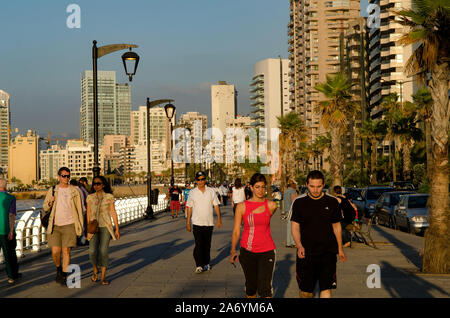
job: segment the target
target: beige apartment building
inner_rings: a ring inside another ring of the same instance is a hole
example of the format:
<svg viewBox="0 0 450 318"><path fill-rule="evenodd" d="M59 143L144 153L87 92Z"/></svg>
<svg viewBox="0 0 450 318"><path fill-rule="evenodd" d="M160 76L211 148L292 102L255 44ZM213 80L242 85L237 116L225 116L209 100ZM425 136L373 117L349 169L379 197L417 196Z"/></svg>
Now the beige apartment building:
<svg viewBox="0 0 450 318"><path fill-rule="evenodd" d="M225 81L219 81L217 84L211 85L211 105L212 109L211 113L212 121L212 128L219 128L222 132L224 135L226 127L225 124L227 120L230 120L235 118L237 111L237 92L233 84L229 84Z"/></svg>
<svg viewBox="0 0 450 318"><path fill-rule="evenodd" d="M40 178L41 180L45 180L49 181L58 179L58 169L64 166L67 166L67 150L58 144L56 145L52 145L51 148L45 150L41 150L39 154Z"/></svg>
<svg viewBox="0 0 450 318"><path fill-rule="evenodd" d="M10 146L8 170L8 179L10 183L13 178L19 179L24 185L31 185L33 181L39 181L38 145L39 137L34 130L28 130L26 135L19 135L15 137Z"/></svg>
<svg viewBox="0 0 450 318"><path fill-rule="evenodd" d="M326 81L326 75L336 73L341 69L342 48L340 34L349 28L349 21L358 18L360 14L360 0L338 0L330 1L308 0L290 0L290 21L288 25L289 47L290 85L290 92L291 108L295 109L300 115L307 127L311 143L319 135L326 133L323 128L319 126L320 117L315 112L318 103L322 97L314 88L317 83Z"/></svg>

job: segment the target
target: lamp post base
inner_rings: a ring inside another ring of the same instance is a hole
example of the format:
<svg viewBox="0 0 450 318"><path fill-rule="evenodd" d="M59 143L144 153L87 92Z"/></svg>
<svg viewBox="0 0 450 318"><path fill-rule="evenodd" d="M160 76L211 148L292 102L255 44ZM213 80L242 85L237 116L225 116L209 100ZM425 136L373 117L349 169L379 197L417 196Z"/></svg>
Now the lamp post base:
<svg viewBox="0 0 450 318"><path fill-rule="evenodd" d="M145 219L152 220L156 219L155 215L154 217L153 208L150 206L152 205L149 205L146 210L145 215Z"/></svg>

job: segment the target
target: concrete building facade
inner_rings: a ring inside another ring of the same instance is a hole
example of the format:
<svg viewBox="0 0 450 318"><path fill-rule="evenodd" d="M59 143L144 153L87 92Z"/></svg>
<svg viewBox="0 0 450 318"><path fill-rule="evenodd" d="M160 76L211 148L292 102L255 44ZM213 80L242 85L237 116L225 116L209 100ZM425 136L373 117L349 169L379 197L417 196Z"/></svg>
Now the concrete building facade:
<svg viewBox="0 0 450 318"><path fill-rule="evenodd" d="M11 143L9 154L8 177L9 183L14 178L18 179L25 185L31 185L33 181L39 181L39 157L38 149L39 137L34 130L28 130L26 135L17 135Z"/></svg>
<svg viewBox="0 0 450 318"><path fill-rule="evenodd" d="M7 173L8 167L8 155L10 143L10 94L3 90L0 90L0 168L2 173Z"/></svg>
<svg viewBox="0 0 450 318"><path fill-rule="evenodd" d="M234 84L229 84L225 81L219 81L217 84L211 85L211 106L212 128L217 128L221 130L224 135L226 127L225 122L228 120L234 119L237 113L237 92Z"/></svg>

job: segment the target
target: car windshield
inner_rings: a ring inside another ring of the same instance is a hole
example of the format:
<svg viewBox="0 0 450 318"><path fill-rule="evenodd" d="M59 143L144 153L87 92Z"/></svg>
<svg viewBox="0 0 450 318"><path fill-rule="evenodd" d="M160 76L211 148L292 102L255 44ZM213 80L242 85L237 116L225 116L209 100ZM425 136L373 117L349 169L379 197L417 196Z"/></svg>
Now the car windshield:
<svg viewBox="0 0 450 318"><path fill-rule="evenodd" d="M428 196L411 196L413 197L409 197L408 204L408 208L425 208L427 202Z"/></svg>
<svg viewBox="0 0 450 318"><path fill-rule="evenodd" d="M367 200L376 200L385 192L393 190L388 188L386 189L372 189L368 190L367 196Z"/></svg>

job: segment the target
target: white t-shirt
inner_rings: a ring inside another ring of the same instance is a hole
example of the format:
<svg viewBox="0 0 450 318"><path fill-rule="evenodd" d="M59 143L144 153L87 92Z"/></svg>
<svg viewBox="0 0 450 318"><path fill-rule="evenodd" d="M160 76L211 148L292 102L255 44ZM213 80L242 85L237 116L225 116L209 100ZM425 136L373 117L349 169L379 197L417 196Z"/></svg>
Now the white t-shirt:
<svg viewBox="0 0 450 318"><path fill-rule="evenodd" d="M238 203L243 202L245 199L245 192L244 187L242 187L238 189L234 187L232 189L232 199L235 204Z"/></svg>
<svg viewBox="0 0 450 318"><path fill-rule="evenodd" d="M221 195L226 196L228 195L228 188L222 185L222 186L219 187L219 192L220 190Z"/></svg>
<svg viewBox="0 0 450 318"><path fill-rule="evenodd" d="M215 191L211 188L206 186L204 192L198 189L197 187L190 191L187 203L186 202L187 206L192 208L192 224L200 226L214 226L213 206L219 205L219 201Z"/></svg>
<svg viewBox="0 0 450 318"><path fill-rule="evenodd" d="M58 187L58 196L56 202L56 208L54 220L54 225L62 226L74 223L73 214L71 204L71 188L69 187L66 188Z"/></svg>

